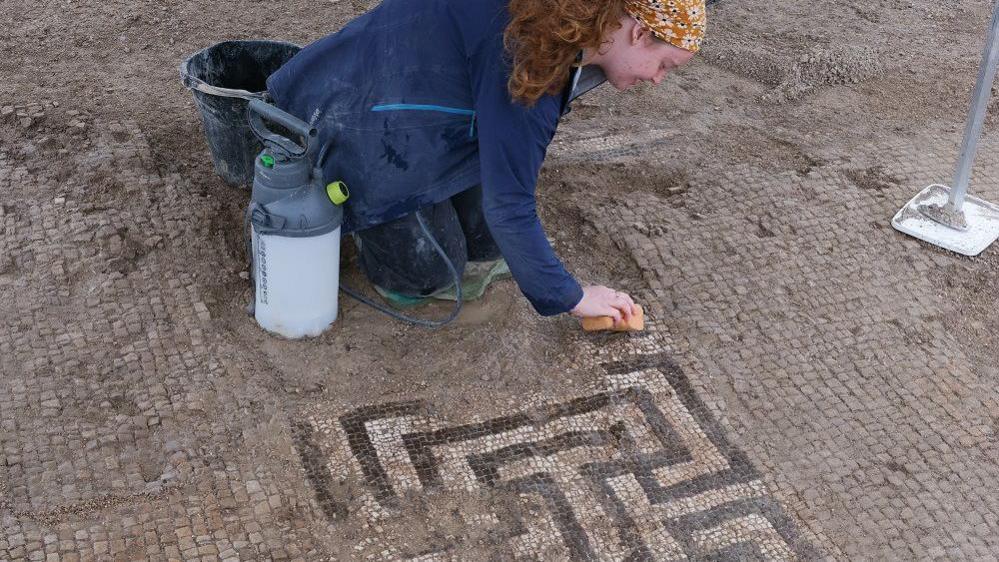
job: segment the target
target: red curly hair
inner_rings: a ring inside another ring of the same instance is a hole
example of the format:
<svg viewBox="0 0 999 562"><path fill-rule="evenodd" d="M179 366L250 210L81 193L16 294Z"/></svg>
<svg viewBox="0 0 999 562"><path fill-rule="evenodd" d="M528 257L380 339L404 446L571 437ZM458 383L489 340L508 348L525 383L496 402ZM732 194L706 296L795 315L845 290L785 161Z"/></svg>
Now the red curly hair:
<svg viewBox="0 0 999 562"><path fill-rule="evenodd" d="M578 52L584 48L599 48L604 37L621 26L620 19L625 13L625 0L510 0L508 9L512 19L504 32L504 47L512 56L512 70L507 89L515 101L531 106L544 94L556 94L564 87L566 78Z"/></svg>

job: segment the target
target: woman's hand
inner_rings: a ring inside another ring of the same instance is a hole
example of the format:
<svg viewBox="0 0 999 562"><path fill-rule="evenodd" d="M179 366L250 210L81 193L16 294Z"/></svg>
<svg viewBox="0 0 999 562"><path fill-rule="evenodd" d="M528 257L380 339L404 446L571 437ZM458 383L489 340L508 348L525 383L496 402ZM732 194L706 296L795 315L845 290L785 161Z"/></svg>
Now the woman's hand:
<svg viewBox="0 0 999 562"><path fill-rule="evenodd" d="M632 316L638 314L638 310L632 298L625 293L616 291L604 286L589 286L583 288L583 296L580 301L569 313L578 318L609 316L614 319L615 326L620 325L622 321L629 322Z"/></svg>

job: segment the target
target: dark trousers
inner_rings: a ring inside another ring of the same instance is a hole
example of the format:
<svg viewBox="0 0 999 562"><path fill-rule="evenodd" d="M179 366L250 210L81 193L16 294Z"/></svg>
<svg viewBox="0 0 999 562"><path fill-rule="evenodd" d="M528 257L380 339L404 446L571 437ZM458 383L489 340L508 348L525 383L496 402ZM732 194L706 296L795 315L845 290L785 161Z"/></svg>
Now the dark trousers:
<svg viewBox="0 0 999 562"><path fill-rule="evenodd" d="M406 296L423 297L453 285L454 280L448 267L421 228L414 213L395 220L355 233L354 238L357 243L361 268L372 283L380 287ZM477 186L456 195L445 201L418 210L430 232L445 252L459 274L463 272L468 261L486 261L498 259L501 253L487 227L482 207L482 187Z"/></svg>

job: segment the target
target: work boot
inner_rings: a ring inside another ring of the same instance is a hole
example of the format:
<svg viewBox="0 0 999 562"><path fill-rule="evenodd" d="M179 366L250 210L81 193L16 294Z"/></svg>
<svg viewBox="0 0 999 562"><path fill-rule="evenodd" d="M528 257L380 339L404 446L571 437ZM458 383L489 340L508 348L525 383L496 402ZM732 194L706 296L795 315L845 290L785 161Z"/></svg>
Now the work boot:
<svg viewBox="0 0 999 562"><path fill-rule="evenodd" d="M462 278L461 287L463 301L469 301L481 298L489 284L496 280L505 279L511 277L511 272L504 258L489 261L473 261L467 262ZM455 287L453 286L440 290L430 296L435 299L456 301L457 297Z"/></svg>

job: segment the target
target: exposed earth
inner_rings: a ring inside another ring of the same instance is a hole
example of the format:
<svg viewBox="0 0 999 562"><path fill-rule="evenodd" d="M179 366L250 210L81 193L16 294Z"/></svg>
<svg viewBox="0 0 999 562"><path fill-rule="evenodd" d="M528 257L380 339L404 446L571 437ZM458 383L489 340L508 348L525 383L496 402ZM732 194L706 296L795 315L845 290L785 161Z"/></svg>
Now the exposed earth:
<svg viewBox="0 0 999 562"><path fill-rule="evenodd" d="M967 259L907 237L891 228L891 216L925 185L950 181L991 7L980 1L813 2L722 0L709 9L709 40L696 60L660 85L618 93L607 84L579 99L561 124L538 183L542 218L560 256L580 280L630 291L647 309L649 330L642 334L584 334L572 317L539 318L509 279L498 284L446 328L431 330L400 324L344 296L339 321L319 339L287 342L264 333L244 311L250 295L241 222L249 192L228 186L215 175L192 96L181 84L176 67L190 54L225 39L270 38L305 44L335 30L375 4L349 0L322 3L10 1L0 18L0 233L0 560L267 559L999 559L999 247ZM970 189L985 200L999 201L998 112L991 112ZM345 241L344 279L354 286L366 286ZM418 309L426 317L446 317L448 303Z"/></svg>

